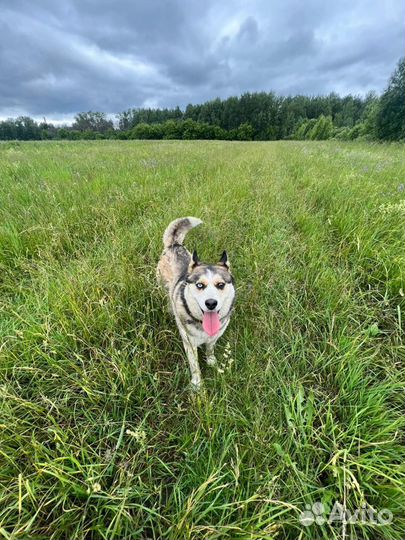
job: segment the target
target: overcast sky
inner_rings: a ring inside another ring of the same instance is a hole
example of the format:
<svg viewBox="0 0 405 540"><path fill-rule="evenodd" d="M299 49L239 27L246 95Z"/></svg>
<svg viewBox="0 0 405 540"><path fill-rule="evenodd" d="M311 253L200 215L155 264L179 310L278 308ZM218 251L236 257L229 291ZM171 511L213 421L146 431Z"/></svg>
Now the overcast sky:
<svg viewBox="0 0 405 540"><path fill-rule="evenodd" d="M280 94L324 94L330 92L364 94L371 90L381 92L405 47L405 0L393 0L204 0L0 0L0 118L23 114L55 120L71 119L77 111L96 110L115 113L131 107L170 107L241 94L246 91L274 91Z"/></svg>

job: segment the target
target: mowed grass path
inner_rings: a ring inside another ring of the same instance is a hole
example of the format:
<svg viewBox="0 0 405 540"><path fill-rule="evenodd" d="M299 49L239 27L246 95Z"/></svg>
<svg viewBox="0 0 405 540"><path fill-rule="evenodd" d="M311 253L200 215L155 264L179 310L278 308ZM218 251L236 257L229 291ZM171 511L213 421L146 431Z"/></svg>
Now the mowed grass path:
<svg viewBox="0 0 405 540"><path fill-rule="evenodd" d="M69 540L158 539L399 539L404 537L404 489L403 404L404 378L405 167L404 146L305 142L230 143L220 142L100 142L8 143L0 146L0 538ZM161 236L169 220L186 215L201 217L205 224L188 235L187 246L197 247L201 259L215 262L226 247L237 280L238 302L229 329L219 343L217 356L224 372L219 373L201 363L206 391L199 397L189 391L190 375L178 334L155 280L155 267L161 251ZM386 508L394 515L391 524L301 524L300 516L306 505L322 502L328 514L336 500L352 512L366 504L377 512Z"/></svg>

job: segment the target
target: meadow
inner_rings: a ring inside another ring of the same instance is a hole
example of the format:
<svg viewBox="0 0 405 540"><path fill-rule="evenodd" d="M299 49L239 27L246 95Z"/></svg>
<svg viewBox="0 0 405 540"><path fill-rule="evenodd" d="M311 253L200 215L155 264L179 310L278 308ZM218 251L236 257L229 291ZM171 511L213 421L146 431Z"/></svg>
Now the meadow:
<svg viewBox="0 0 405 540"><path fill-rule="evenodd" d="M2 143L0 154L0 538L28 540L199 539L382 539L399 540L405 535L404 392L405 157L403 145L336 142L68 141L60 142ZM177 330L155 281L155 267L161 252L162 231L172 219L190 214L202 218L205 224L189 234L185 245L197 248L201 259L214 263L227 248L237 286L237 305L231 324L217 348L220 372L201 363L205 385L200 396L189 391L190 374ZM328 516L336 501L351 514L360 508L381 512L378 518L348 523L334 521L302 522L302 511L322 510Z"/></svg>

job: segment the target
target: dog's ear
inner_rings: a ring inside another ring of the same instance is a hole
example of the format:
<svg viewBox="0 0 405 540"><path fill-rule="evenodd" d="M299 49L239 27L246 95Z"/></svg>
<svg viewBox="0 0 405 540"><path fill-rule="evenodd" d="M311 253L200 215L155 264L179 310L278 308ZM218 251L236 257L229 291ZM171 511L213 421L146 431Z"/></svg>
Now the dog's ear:
<svg viewBox="0 0 405 540"><path fill-rule="evenodd" d="M200 259L199 261L198 255L196 249L194 249L192 255L192 261L190 265L190 269L192 270L193 269L200 264Z"/></svg>
<svg viewBox="0 0 405 540"><path fill-rule="evenodd" d="M225 266L229 271L230 268L230 264L228 258L227 252L224 250L221 256L219 263L219 265Z"/></svg>

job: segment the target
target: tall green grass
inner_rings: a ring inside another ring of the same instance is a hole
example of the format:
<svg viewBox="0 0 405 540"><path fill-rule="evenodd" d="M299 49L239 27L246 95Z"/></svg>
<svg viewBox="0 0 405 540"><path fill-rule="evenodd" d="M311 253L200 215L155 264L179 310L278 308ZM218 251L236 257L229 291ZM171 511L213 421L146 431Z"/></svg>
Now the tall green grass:
<svg viewBox="0 0 405 540"><path fill-rule="evenodd" d="M7 143L0 146L0 538L69 540L158 539L401 539L405 535L403 417L404 366L405 176L403 145L286 142L262 143L100 141L71 143ZM162 232L170 220L185 215L196 215L206 222L186 239L204 260L215 261L226 247L237 282L238 300L234 317L218 348L218 361L224 365L224 374L202 365L206 391L197 397L188 390L190 377L178 333L166 309L166 300L155 284L155 266L160 254ZM352 512L364 505L393 512L392 523L330 523L303 525L299 517L306 506L320 501L328 514L336 501Z"/></svg>

